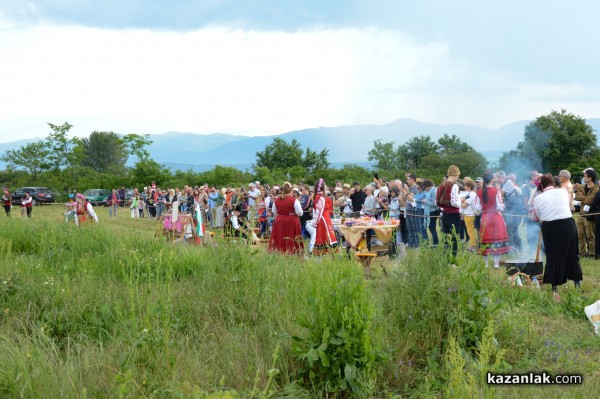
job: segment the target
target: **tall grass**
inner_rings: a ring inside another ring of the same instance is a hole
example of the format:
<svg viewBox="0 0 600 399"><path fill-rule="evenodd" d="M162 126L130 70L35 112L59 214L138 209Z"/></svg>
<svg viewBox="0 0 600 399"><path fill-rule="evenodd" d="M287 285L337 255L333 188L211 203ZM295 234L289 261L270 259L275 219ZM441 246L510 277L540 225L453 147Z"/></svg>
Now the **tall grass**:
<svg viewBox="0 0 600 399"><path fill-rule="evenodd" d="M458 269L449 267L444 249L411 251L402 263L387 263L391 275L365 279L360 264L341 256L312 260L266 254L263 248L234 246L220 241L218 247L198 247L172 244L155 237L156 221L128 219L125 215L80 228L62 223L57 208L36 208L32 219L0 219L0 397L206 398L389 397L584 397L599 390L600 342L583 316L582 307L600 298L600 274L594 261L585 260L583 293L571 287L561 287L562 303L554 302L546 286L540 291L505 287L503 272L484 268L480 257L468 254L460 256ZM560 388L488 387L482 377L486 371L523 372L536 371L583 373L585 385Z"/></svg>

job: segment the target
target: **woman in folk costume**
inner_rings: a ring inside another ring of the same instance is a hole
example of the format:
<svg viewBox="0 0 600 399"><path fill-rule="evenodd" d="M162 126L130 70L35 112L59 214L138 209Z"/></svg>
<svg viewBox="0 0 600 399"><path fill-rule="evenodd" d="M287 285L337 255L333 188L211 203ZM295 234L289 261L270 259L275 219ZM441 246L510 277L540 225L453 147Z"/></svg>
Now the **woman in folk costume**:
<svg viewBox="0 0 600 399"><path fill-rule="evenodd" d="M195 189L193 193L193 207L194 211L192 217L194 221L195 235L195 239L196 243L201 243L208 244L211 240L209 234L206 234L206 228L203 216L204 205L205 205L204 199L198 189Z"/></svg>
<svg viewBox="0 0 600 399"><path fill-rule="evenodd" d="M315 229L316 238L315 239L314 247L317 248L319 253L327 253L329 248L338 246L332 221L330 216L333 210L333 200L325 195L326 186L323 178L320 178L315 184L314 193L315 193L313 213L313 218L310 222ZM311 254L314 248L309 248Z"/></svg>
<svg viewBox="0 0 600 399"><path fill-rule="evenodd" d="M481 246L480 253L484 256L486 268L488 265L488 255L493 255L494 259L494 268L499 268L500 256L509 252L511 248L509 244L509 239L505 222L501 213L505 208L502 200L501 191L490 185L495 176L489 171L485 171L483 178L483 187L477 191L477 196L473 205L475 211L481 211L481 222L480 226L481 242Z"/></svg>
<svg viewBox="0 0 600 399"><path fill-rule="evenodd" d="M76 193L76 200L78 204L77 210L78 224L80 225L85 222L93 220L97 223L99 220L96 214L93 209L93 207L89 201L87 201L84 195L80 193Z"/></svg>
<svg viewBox="0 0 600 399"><path fill-rule="evenodd" d="M271 209L274 216L273 226L268 249L270 252L277 251L288 254L301 254L304 248L299 218L303 212L302 208L298 200L292 194L292 188L289 183L285 183L282 188L281 194L276 197Z"/></svg>

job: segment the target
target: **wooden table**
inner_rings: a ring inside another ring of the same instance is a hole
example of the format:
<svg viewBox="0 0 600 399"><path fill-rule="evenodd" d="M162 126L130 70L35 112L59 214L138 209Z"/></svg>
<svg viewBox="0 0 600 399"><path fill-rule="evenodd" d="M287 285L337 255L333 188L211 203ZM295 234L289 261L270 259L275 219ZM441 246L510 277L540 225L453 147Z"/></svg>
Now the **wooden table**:
<svg viewBox="0 0 600 399"><path fill-rule="evenodd" d="M346 240L356 252L357 259L362 263L366 277L369 278L371 274L370 266L373 258L378 256L379 251L372 252L368 252L366 248L361 251L359 251L358 247L363 237L365 231L369 230L373 230L377 238L387 245L390 241L394 239L394 232L399 226L399 224L384 225L356 225L348 226L344 224L337 224L333 226L343 235ZM381 266L386 276L388 273L382 262ZM389 250L385 249L388 256L390 255Z"/></svg>
<svg viewBox="0 0 600 399"><path fill-rule="evenodd" d="M377 238L386 244L394 238L394 232L399 226L398 224L386 225L356 225L348 226L344 224L335 224L334 227L343 235L345 240L354 248L356 249L363 237L365 231L369 230L373 230Z"/></svg>

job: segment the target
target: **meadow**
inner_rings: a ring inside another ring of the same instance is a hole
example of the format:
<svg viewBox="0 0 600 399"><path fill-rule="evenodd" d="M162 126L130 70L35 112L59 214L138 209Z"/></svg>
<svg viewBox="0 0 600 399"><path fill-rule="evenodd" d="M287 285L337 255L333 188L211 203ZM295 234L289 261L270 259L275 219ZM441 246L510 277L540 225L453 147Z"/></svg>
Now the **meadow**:
<svg viewBox="0 0 600 399"><path fill-rule="evenodd" d="M307 260L268 254L263 247L236 246L216 239L216 247L200 247L169 243L157 234L157 221L130 218L127 211L109 219L107 208L96 207L101 223L79 227L64 224L61 206L36 207L30 220L21 218L16 208L11 219L0 216L0 397L5 398L507 398L597 398L600 391L600 342L582 309L600 298L600 261L582 259L584 278L580 292L571 283L558 289L563 301L554 301L546 284L538 290L505 286L505 271L483 268L482 257L461 250L457 268L450 268L443 248L410 251L402 262L386 261L390 276L384 276L375 265L372 278L365 279L361 264L339 255ZM486 383L486 372L522 373L546 371L552 374L582 374L583 385L547 386L493 386Z"/></svg>

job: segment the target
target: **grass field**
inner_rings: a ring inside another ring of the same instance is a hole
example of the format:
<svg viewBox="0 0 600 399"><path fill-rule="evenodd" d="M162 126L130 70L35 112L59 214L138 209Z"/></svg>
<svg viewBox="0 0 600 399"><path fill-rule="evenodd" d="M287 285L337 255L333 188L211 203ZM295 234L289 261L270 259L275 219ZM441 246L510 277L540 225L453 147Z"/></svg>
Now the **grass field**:
<svg viewBox="0 0 600 399"><path fill-rule="evenodd" d="M600 262L584 259L582 291L575 290L572 282L558 289L563 299L559 304L552 299L548 285L539 291L505 286L504 271L482 268L482 258L462 250L458 268L449 268L443 249L410 251L405 261L386 263L391 272L386 278L375 266L372 279L365 279L360 265L339 255L307 260L267 254L264 248L235 246L217 240L218 247L199 247L168 243L156 235L158 223L147 219L131 219L127 211L109 219L107 208L96 208L102 223L77 228L63 222L61 206L36 207L30 220L22 219L16 211L11 219L0 217L0 397L15 398L295 398L344 397L369 398L439 397L458 398L597 398L600 391L600 343L582 309L600 298ZM583 385L555 386L487 386L487 371L509 373L547 372L583 375Z"/></svg>

